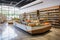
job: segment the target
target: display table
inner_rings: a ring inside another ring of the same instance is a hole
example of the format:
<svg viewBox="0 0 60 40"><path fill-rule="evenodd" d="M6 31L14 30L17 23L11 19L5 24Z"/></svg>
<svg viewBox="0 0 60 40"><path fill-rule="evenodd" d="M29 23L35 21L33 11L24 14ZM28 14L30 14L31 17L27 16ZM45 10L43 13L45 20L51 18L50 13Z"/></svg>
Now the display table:
<svg viewBox="0 0 60 40"><path fill-rule="evenodd" d="M7 20L8 24L13 24L13 20L8 20L8 22Z"/></svg>
<svg viewBox="0 0 60 40"><path fill-rule="evenodd" d="M21 29L31 34L42 33L43 33L51 29L51 25L49 24L50 25L39 26L33 27L25 25L20 23L14 22L14 24L13 25L20 28Z"/></svg>

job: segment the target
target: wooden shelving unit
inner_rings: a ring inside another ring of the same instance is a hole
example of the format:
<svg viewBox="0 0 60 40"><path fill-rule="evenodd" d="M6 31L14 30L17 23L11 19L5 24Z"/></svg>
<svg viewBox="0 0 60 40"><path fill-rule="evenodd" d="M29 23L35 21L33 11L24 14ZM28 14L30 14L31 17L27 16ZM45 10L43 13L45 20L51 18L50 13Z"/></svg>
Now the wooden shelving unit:
<svg viewBox="0 0 60 40"><path fill-rule="evenodd" d="M48 22L47 21L51 23L53 25L60 25L60 6L55 6L51 7L45 8L38 10L37 10L33 12L26 13L20 14L20 19L22 19L27 20L25 19L32 20L43 20L44 22Z"/></svg>
<svg viewBox="0 0 60 40"><path fill-rule="evenodd" d="M24 13L19 15L21 19L25 19L24 20L26 19L31 20L38 20L39 12L39 10L36 11L28 13Z"/></svg>
<svg viewBox="0 0 60 40"><path fill-rule="evenodd" d="M37 12L32 12L28 14L29 18L29 20L37 20L38 19L37 16Z"/></svg>
<svg viewBox="0 0 60 40"><path fill-rule="evenodd" d="M60 6L52 6L54 7L45 8L40 10L40 19L42 19L42 18L53 23L50 24L56 25L60 25Z"/></svg>

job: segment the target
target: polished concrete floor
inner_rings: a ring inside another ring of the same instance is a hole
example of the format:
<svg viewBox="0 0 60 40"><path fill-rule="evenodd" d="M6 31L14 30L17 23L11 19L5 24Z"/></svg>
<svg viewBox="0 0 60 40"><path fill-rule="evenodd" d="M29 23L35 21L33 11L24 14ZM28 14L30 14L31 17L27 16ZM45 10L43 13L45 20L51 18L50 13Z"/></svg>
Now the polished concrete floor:
<svg viewBox="0 0 60 40"><path fill-rule="evenodd" d="M60 28L51 28L51 30L45 33L41 34L32 35L25 32L16 27L13 26L13 25L3 24L5 25L0 25L0 40L60 40Z"/></svg>

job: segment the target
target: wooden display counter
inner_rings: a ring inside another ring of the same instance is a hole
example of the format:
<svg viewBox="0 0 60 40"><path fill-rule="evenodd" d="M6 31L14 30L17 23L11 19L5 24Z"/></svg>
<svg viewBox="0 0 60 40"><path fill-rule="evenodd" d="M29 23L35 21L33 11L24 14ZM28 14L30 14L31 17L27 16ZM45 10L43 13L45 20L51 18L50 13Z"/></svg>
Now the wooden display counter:
<svg viewBox="0 0 60 40"><path fill-rule="evenodd" d="M31 34L43 33L51 29L51 25L49 24L50 25L39 26L33 27L21 24L21 23L14 22L14 26L18 27L23 30Z"/></svg>

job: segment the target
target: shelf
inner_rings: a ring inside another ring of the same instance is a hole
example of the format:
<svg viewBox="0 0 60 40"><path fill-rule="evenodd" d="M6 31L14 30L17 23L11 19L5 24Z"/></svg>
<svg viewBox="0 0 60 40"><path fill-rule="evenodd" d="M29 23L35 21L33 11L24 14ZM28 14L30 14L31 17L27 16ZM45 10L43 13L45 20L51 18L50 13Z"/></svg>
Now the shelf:
<svg viewBox="0 0 60 40"><path fill-rule="evenodd" d="M26 19L31 20L29 21L34 20L39 20L43 19L44 22L49 21L50 21L54 22L58 20L59 22L60 20L60 6L55 6L51 7L45 8L39 10L33 11L35 12L25 13L21 14L20 17L21 19L26 21ZM24 14L25 14L25 15L24 16ZM58 22L58 24L59 24L59 23Z"/></svg>
<svg viewBox="0 0 60 40"><path fill-rule="evenodd" d="M60 21L60 6L55 6L51 7L42 9L41 8L39 14L40 12L40 18L46 18L48 22L49 21L56 22L57 20ZM58 22L54 24L59 24L60 22Z"/></svg>

